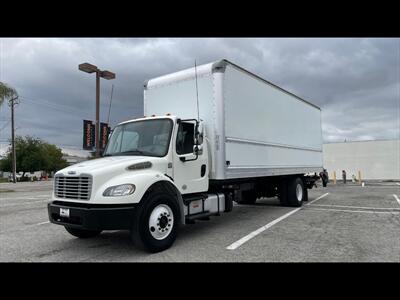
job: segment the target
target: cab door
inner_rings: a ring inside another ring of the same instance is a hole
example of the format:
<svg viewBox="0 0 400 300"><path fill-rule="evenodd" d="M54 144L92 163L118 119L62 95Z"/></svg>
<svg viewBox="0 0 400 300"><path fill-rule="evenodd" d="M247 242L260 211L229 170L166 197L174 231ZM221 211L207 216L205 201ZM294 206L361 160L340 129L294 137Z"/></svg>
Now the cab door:
<svg viewBox="0 0 400 300"><path fill-rule="evenodd" d="M194 154L195 138L195 131L196 121L181 121L178 125L174 144L173 175L175 184L182 194L188 194L208 191L209 180L208 175L209 172L208 167L208 158L206 142L200 144L198 155Z"/></svg>

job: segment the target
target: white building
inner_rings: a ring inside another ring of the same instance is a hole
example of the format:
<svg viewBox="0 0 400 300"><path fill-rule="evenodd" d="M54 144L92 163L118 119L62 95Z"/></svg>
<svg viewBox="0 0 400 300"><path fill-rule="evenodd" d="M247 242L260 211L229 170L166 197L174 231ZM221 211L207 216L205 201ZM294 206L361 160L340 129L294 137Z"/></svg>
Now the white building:
<svg viewBox="0 0 400 300"><path fill-rule="evenodd" d="M75 164L86 160L90 157L90 151L83 150L76 148L61 148L61 150L63 154L63 158L67 161L69 165Z"/></svg>
<svg viewBox="0 0 400 300"><path fill-rule="evenodd" d="M336 178L341 180L342 176L342 170L346 171L348 180L350 180L353 174L358 177L358 171L361 171L361 179L400 180L400 140L375 140L371 141L346 142L336 143L323 144L324 169L325 167L329 174L329 178L333 180L333 172L336 171Z"/></svg>

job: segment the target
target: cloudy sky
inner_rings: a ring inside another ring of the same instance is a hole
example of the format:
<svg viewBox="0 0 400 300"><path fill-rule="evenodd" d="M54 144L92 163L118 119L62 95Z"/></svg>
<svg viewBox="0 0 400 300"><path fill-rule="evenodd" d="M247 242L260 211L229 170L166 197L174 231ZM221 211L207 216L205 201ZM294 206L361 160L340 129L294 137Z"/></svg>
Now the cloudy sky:
<svg viewBox="0 0 400 300"><path fill-rule="evenodd" d="M150 39L0 39L0 80L16 88L20 96L20 103L16 109L16 126L18 135L32 135L63 147L82 148L82 119L95 119L95 76L78 71L78 64L88 62L116 73L117 78L111 81L101 80L101 121L107 121L112 83L115 87L109 123L114 126L121 121L143 115L143 84L145 80L193 66L195 58L200 64L225 58L266 79L314 103L322 108L323 137L325 142L400 138L400 39L322 39L276 38L246 39L242 38ZM6 143L10 136L10 109L5 103L0 109L0 143Z"/></svg>

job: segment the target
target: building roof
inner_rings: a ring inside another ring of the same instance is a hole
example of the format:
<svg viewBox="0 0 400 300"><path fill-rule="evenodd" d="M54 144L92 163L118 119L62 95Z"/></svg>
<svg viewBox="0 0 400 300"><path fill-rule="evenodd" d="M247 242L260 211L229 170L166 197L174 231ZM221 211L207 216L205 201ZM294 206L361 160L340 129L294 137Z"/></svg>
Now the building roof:
<svg viewBox="0 0 400 300"><path fill-rule="evenodd" d="M86 158L90 156L90 151L83 150L78 148L77 146L76 148L70 147L59 147L64 155L71 156L75 157ZM5 156L8 151L9 147L9 143L3 143L5 144L0 144L0 157L1 157Z"/></svg>

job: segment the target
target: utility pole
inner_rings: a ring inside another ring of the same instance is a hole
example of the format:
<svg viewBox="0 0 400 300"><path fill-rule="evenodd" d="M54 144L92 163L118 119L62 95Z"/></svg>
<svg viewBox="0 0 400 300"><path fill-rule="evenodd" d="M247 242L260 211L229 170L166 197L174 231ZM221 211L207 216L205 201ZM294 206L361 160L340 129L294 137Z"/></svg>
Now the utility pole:
<svg viewBox="0 0 400 300"><path fill-rule="evenodd" d="M9 103L11 107L11 129L12 149L12 161L13 179L13 183L16 183L16 158L15 139L15 131L14 126L15 128L14 113L14 107L16 103L15 100L19 99L16 97L11 99Z"/></svg>

